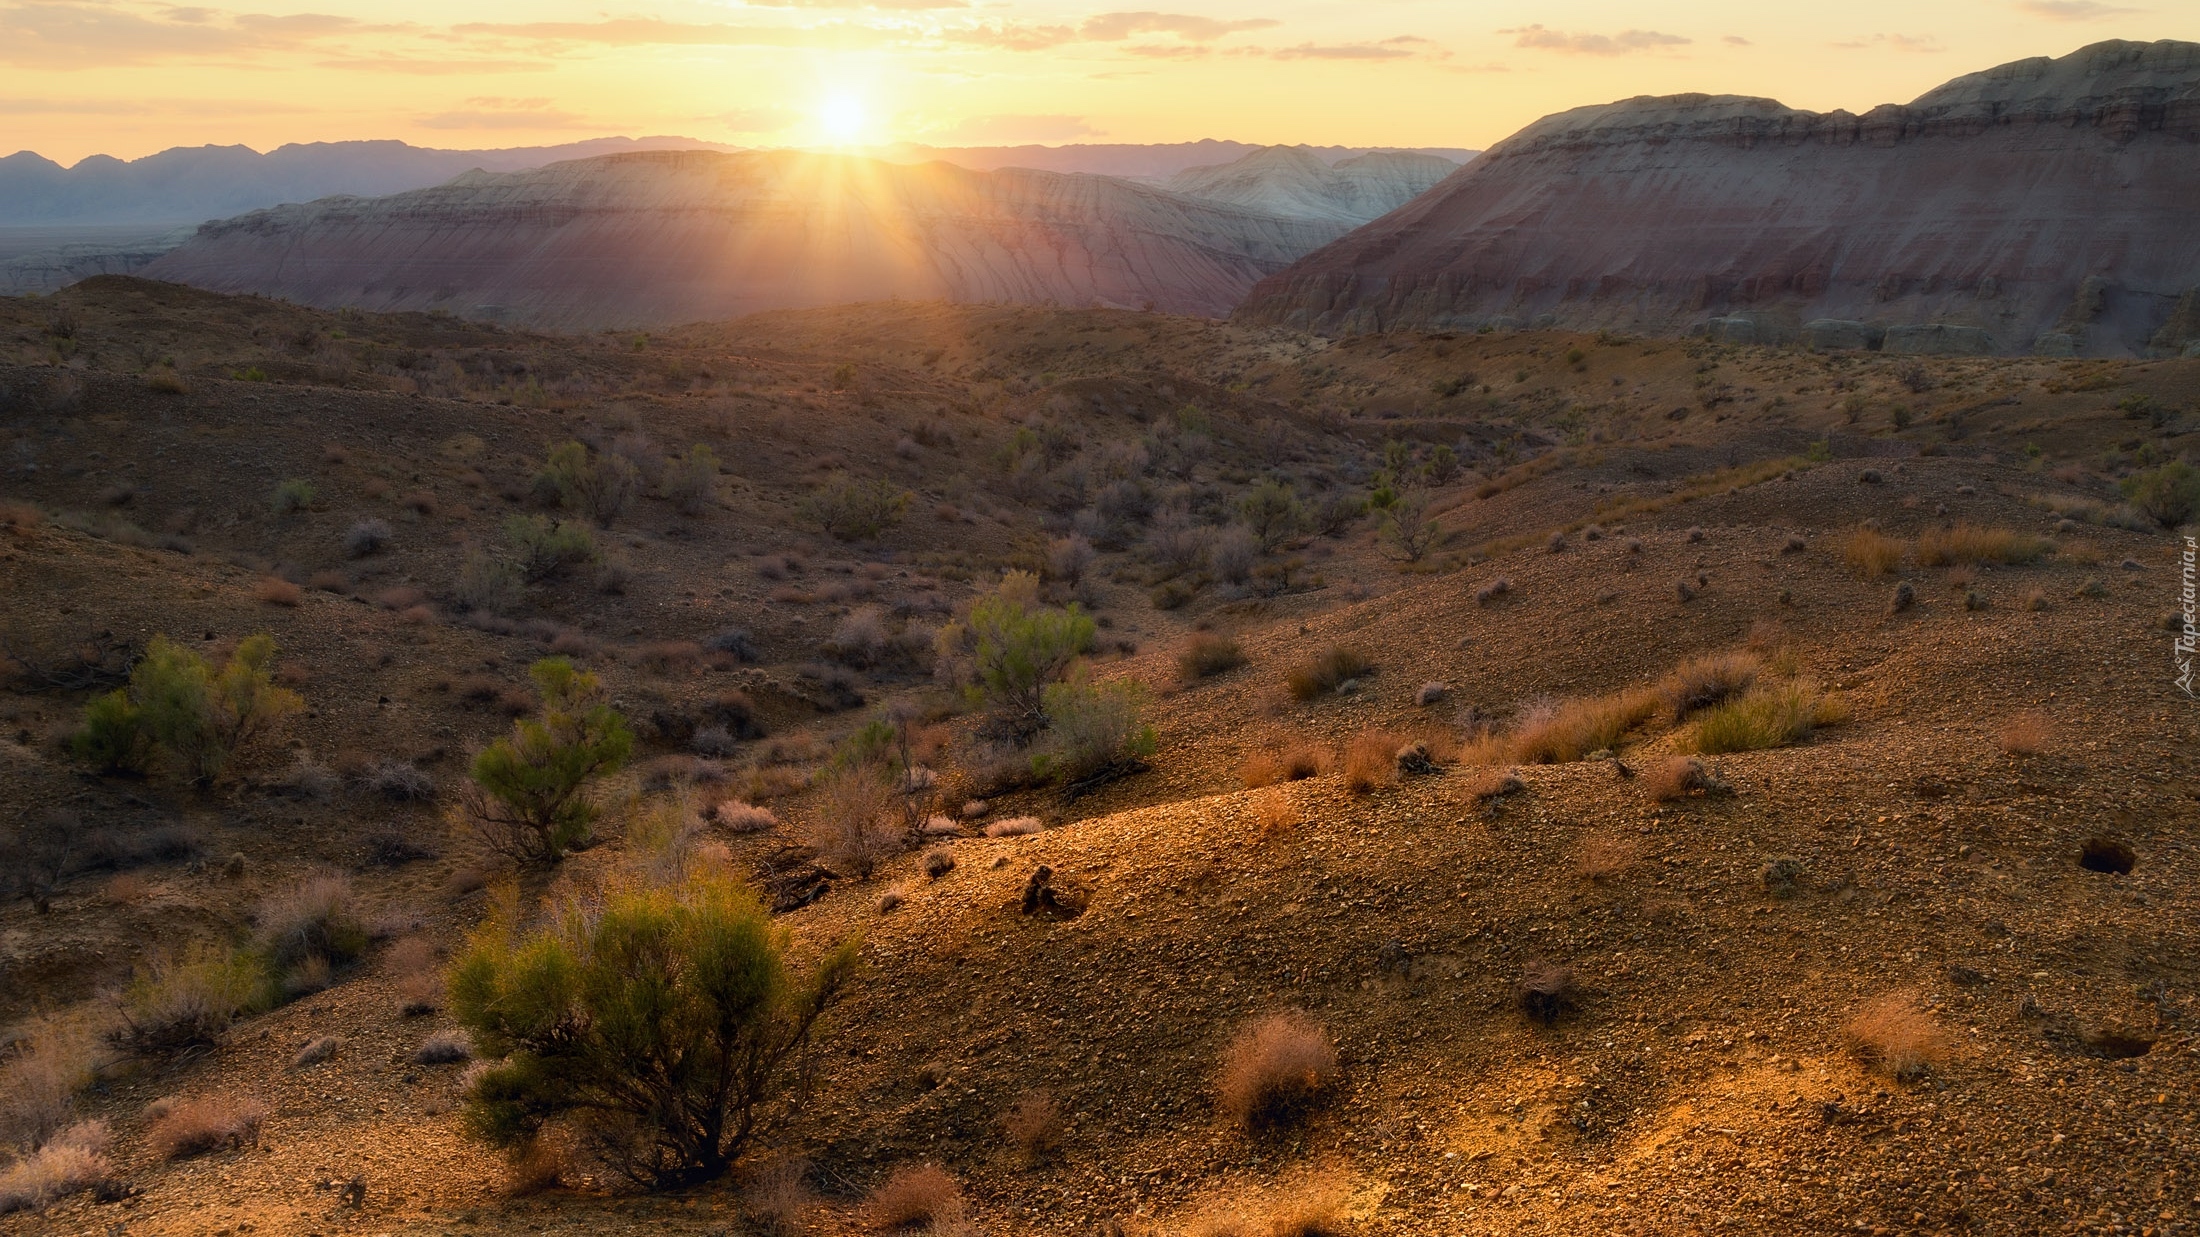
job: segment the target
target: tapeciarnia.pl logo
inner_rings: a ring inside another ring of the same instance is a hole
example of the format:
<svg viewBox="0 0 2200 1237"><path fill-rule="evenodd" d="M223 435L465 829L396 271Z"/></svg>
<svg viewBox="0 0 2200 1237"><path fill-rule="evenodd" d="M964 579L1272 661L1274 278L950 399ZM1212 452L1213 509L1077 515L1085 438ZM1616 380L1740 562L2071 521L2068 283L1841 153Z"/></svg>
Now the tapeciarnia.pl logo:
<svg viewBox="0 0 2200 1237"><path fill-rule="evenodd" d="M2180 605L2182 625L2173 642L2173 656L2177 672L2176 683L2188 696L2200 698L2200 692L2195 691L2194 662L2196 647L2200 647L2200 604L2196 604L2196 591L2200 591L2200 561L2200 538L2189 535L2184 538L2184 545L2181 556L2181 580Z"/></svg>

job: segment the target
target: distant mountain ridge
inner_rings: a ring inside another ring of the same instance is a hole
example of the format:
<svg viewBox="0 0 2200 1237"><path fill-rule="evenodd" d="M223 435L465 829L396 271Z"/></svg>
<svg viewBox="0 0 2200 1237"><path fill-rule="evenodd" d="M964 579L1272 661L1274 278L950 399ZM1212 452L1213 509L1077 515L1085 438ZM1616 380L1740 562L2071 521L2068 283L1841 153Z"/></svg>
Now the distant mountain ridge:
<svg viewBox="0 0 2200 1237"><path fill-rule="evenodd" d="M1458 169L1459 161L1411 151L1377 151L1330 162L1306 146L1276 146L1253 152L1232 163L1186 169L1164 182L1171 191L1212 201L1222 201L1292 217L1325 219L1354 226L1372 221L1408 203Z"/></svg>
<svg viewBox="0 0 2200 1237"><path fill-rule="evenodd" d="M1204 139L1193 142L1161 144L1067 144L1058 146L940 147L908 143L879 148L867 153L896 162L943 161L980 171L1013 168L1106 175L1163 183L1188 170L1228 165L1268 149L1295 149L1328 164L1380 152L1439 157L1457 165L1471 159L1479 152L1462 148L1423 148L1316 146L1278 147L1234 141Z"/></svg>
<svg viewBox="0 0 2200 1237"><path fill-rule="evenodd" d="M1213 316L1225 315L1254 282L1347 229L1336 221L1295 218L1186 196L1120 178L1017 169L980 172L939 162L905 165L851 156L787 152L653 151L569 161L519 173L470 172L439 186L376 198L339 197L266 209L202 226L186 243L142 269L143 276L227 292L255 292L327 308L431 310L561 330L665 326L760 311L892 298L1124 307Z"/></svg>
<svg viewBox="0 0 2200 1237"><path fill-rule="evenodd" d="M1906 104L1819 115L1755 97L1692 95L1636 98L1547 116L1496 146L1410 205L1311 254L1252 289L1237 317L1318 330L1469 329L1525 324L1677 334L1696 330L1729 341L1934 352L2118 355L2185 352L2200 342L2200 43L2103 41L2060 58L2035 57L1958 78Z"/></svg>

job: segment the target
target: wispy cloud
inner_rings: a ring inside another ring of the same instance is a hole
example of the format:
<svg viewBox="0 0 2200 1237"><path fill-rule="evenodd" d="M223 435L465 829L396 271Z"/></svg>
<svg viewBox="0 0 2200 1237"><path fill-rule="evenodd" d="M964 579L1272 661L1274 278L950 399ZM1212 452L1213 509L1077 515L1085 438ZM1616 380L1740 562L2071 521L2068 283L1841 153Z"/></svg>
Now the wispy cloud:
<svg viewBox="0 0 2200 1237"><path fill-rule="evenodd" d="M616 18L591 22L464 23L450 28L456 35L533 41L549 43L612 46L684 45L717 46L803 47L826 45L875 45L894 37L893 32L861 25L835 24L810 28L677 22L654 18Z"/></svg>
<svg viewBox="0 0 2200 1237"><path fill-rule="evenodd" d="M1736 35L1727 35L1722 37L1722 42L1732 46L1743 47L1753 46L1752 41L1744 37Z"/></svg>
<svg viewBox="0 0 2200 1237"><path fill-rule="evenodd" d="M2101 3L2096 0L2020 0L2014 7L2020 11L2048 20L2066 22L2081 22L2134 13L2142 10Z"/></svg>
<svg viewBox="0 0 2200 1237"><path fill-rule="evenodd" d="M1142 34L1171 34L1186 40L1198 42L1211 41L1233 33L1274 27L1282 24L1274 19L1262 18L1227 21L1201 16L1145 11L1104 13L1088 19L1078 28L1082 38L1094 41L1121 41Z"/></svg>
<svg viewBox="0 0 2200 1237"><path fill-rule="evenodd" d="M1660 48L1687 45L1693 42L1688 38L1651 30L1629 29L1614 35L1553 31L1538 23L1523 27L1500 29L1498 33L1515 35L1515 46L1575 55L1615 56Z"/></svg>
<svg viewBox="0 0 2200 1237"><path fill-rule="evenodd" d="M414 122L417 127L441 130L476 129L514 129L519 130L574 129L587 127L586 121L579 115L554 107L549 98L513 98L483 96L465 99L461 107L418 118Z"/></svg>
<svg viewBox="0 0 2200 1237"><path fill-rule="evenodd" d="M1857 39L1832 43L1833 47L1846 50L1882 49L1918 53L1940 53L1946 50L1937 37L1928 35L1920 36L1881 33Z"/></svg>
<svg viewBox="0 0 2200 1237"><path fill-rule="evenodd" d="M1314 59L1357 61L1378 61L1424 57L1441 58L1446 55L1429 39L1407 35L1379 41L1333 45L1302 44L1292 47L1277 49L1270 53L1274 58L1283 60Z"/></svg>
<svg viewBox="0 0 2200 1237"><path fill-rule="evenodd" d="M970 7L965 0L743 0L748 6L808 9L866 9L908 11L958 9Z"/></svg>

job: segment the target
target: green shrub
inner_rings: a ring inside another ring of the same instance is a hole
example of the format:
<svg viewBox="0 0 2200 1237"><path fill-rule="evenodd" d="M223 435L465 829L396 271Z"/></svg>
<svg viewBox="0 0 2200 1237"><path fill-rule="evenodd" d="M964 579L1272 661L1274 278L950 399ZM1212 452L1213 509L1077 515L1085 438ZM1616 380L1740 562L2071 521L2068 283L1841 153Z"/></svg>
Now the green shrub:
<svg viewBox="0 0 2200 1237"><path fill-rule="evenodd" d="M287 515L311 508L318 499L317 489L311 481L303 478L285 479L277 486L272 499L273 510L279 515Z"/></svg>
<svg viewBox="0 0 2200 1237"><path fill-rule="evenodd" d="M857 962L857 941L844 941L807 974L796 974L786 960L788 940L752 894L723 874L701 869L672 887L615 886L600 898L570 901L553 922L523 935L511 907L476 934L450 971L452 1011L489 1063L469 1089L465 1121L476 1138L513 1150L530 1146L548 1126L564 1126L633 1181L671 1186L719 1176L785 1113L783 1091L820 1018L841 996Z"/></svg>
<svg viewBox="0 0 2200 1237"><path fill-rule="evenodd" d="M188 948L182 955L160 954L139 970L119 1002L120 1021L113 1038L137 1052L169 1053L213 1045L234 1021L271 1005L269 977L264 960L257 953L201 943Z"/></svg>
<svg viewBox="0 0 2200 1237"><path fill-rule="evenodd" d="M76 755L102 769L143 771L156 750L173 758L189 780L202 785L218 777L238 752L262 736L275 722L303 706L297 694L272 684L272 667L277 649L271 637L260 633L243 640L218 673L201 656L159 635L152 638L144 659L133 669L129 688L97 698L87 708L84 725L70 742Z"/></svg>
<svg viewBox="0 0 2200 1237"><path fill-rule="evenodd" d="M908 505L909 495L884 480L859 481L841 474L802 502L802 515L839 541L866 541L875 539L887 529L900 521Z"/></svg>
<svg viewBox="0 0 2200 1237"><path fill-rule="evenodd" d="M1458 474L1458 459L1456 451L1448 445L1440 444L1433 448L1429 459L1423 466L1422 473L1430 484L1438 486L1448 485Z"/></svg>
<svg viewBox="0 0 2200 1237"><path fill-rule="evenodd" d="M2176 527L2192 521L2200 511L2200 471L2180 459L2136 474L2122 482L2123 492L2134 508L2162 527Z"/></svg>
<svg viewBox="0 0 2200 1237"><path fill-rule="evenodd" d="M1033 757L1033 773L1041 779L1070 783L1090 782L1135 769L1158 749L1158 738L1154 728L1141 722L1145 694L1137 683L1126 680L1094 685L1080 672L1067 681L1048 685L1042 694L1048 727L1046 746Z"/></svg>
<svg viewBox="0 0 2200 1237"><path fill-rule="evenodd" d="M1425 492L1416 490L1399 496L1386 508L1380 530L1384 542L1393 556L1408 562L1417 563L1439 544L1443 535L1441 527L1426 516L1429 501Z"/></svg>
<svg viewBox="0 0 2200 1237"><path fill-rule="evenodd" d="M1303 510L1288 486L1272 480L1261 482L1239 501L1238 510L1247 527L1254 535L1262 552L1269 553L1298 533L1304 518Z"/></svg>
<svg viewBox="0 0 2200 1237"><path fill-rule="evenodd" d="M670 463L665 470L662 485L662 495L683 515L694 516L707 510L714 496L720 465L714 451L706 444L694 444L686 454Z"/></svg>
<svg viewBox="0 0 2200 1237"><path fill-rule="evenodd" d="M475 758L463 807L491 849L523 863L555 863L587 836L599 810L590 793L592 782L622 767L632 752L633 736L623 717L609 706L597 675L577 670L567 659L556 657L536 662L530 672L541 696L541 716L517 720L512 737L497 740Z"/></svg>
<svg viewBox="0 0 2200 1237"><path fill-rule="evenodd" d="M1063 610L1037 604L1037 579L1025 572L1008 572L1000 586L974 604L967 626L967 640L972 644L973 673L983 697L1004 719L1027 734L1045 725L1043 690L1061 678L1077 657L1093 648L1096 623L1075 604ZM942 632L951 641L962 633L951 627Z"/></svg>
<svg viewBox="0 0 2200 1237"><path fill-rule="evenodd" d="M627 459L615 454L591 453L586 446L576 441L568 441L553 448L536 480L538 490L556 493L560 505L595 522L600 527L607 528L630 505L640 486L638 470Z"/></svg>
<svg viewBox="0 0 2200 1237"><path fill-rule="evenodd" d="M585 526L538 515L515 515L506 520L503 531L513 550L512 566L525 581L534 582L555 578L572 567L597 561L598 552L593 534Z"/></svg>

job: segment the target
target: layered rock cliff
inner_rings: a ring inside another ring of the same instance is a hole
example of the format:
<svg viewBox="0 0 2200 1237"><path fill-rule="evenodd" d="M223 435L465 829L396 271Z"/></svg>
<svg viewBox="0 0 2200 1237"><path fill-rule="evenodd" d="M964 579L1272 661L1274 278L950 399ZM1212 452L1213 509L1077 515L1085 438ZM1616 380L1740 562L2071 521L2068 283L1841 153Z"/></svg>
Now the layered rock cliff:
<svg viewBox="0 0 2200 1237"><path fill-rule="evenodd" d="M1330 163L1306 146L1275 146L1258 150L1227 164L1190 168L1167 180L1167 189L1188 196L1235 204L1270 213L1358 226L1391 212L1432 187L1461 166L1453 160L1411 151L1375 151Z"/></svg>
<svg viewBox="0 0 2200 1237"><path fill-rule="evenodd" d="M143 270L145 276L228 292L257 292L324 307L426 310L565 329L658 326L780 308L893 298L1139 307L1202 315L1224 315L1256 280L1345 231L1341 224L1283 218L1111 178L1018 170L976 172L937 163L912 167L850 157L796 153L667 151L620 154L509 174L470 173L435 188L371 199L337 198L264 210L202 227L189 241Z"/></svg>
<svg viewBox="0 0 2200 1237"><path fill-rule="evenodd" d="M1670 333L1703 329L1723 338L1912 350L2109 354L2183 349L2171 320L2179 301L2200 279L2200 43L2109 41L2058 59L2032 58L1957 79L1906 105L1817 115L1758 98L1693 95L1636 99L1561 113L1528 126L1410 205L1315 252L1255 287L1237 313L1245 319L1322 329L1475 328L1529 323Z"/></svg>

